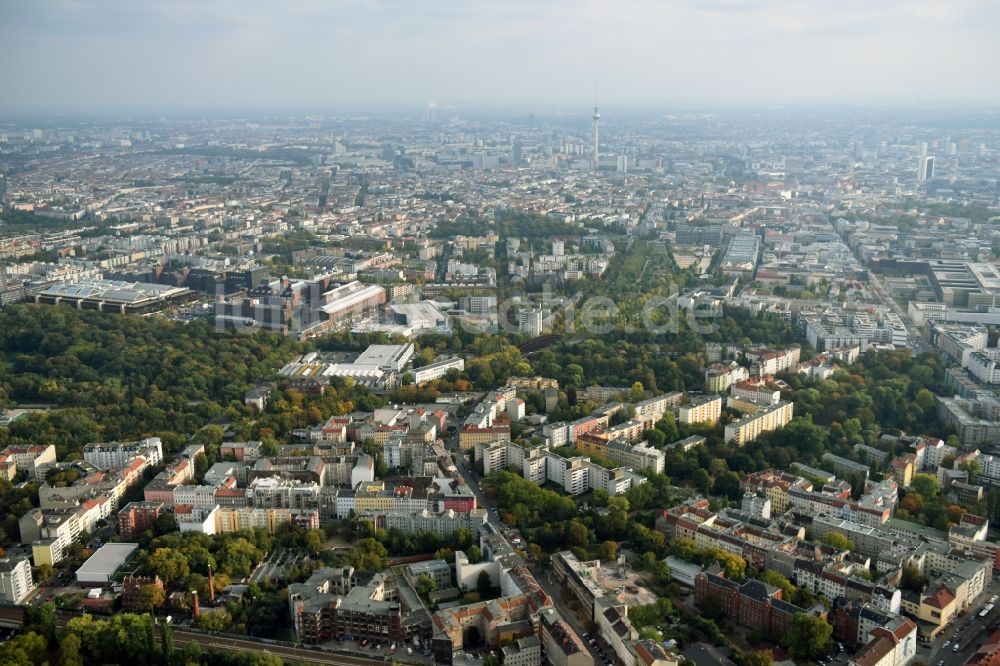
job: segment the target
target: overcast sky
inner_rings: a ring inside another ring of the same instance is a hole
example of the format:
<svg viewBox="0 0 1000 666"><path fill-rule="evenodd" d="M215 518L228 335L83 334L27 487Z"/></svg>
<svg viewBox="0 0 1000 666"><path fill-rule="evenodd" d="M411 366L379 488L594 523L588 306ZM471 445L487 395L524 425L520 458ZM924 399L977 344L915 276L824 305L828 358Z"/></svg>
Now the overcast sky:
<svg viewBox="0 0 1000 666"><path fill-rule="evenodd" d="M989 0L97 0L0 0L0 111L51 110L247 109L329 110L375 108L388 105L503 104L528 108L558 105L574 108L591 104L596 79L603 108L711 102L736 103L857 102L946 104L1000 98L1000 2Z"/></svg>

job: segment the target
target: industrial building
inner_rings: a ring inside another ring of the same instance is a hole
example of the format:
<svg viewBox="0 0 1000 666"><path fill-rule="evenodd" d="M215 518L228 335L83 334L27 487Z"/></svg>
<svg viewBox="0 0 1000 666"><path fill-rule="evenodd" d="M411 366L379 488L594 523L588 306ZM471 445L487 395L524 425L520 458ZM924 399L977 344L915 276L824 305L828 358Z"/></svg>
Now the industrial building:
<svg viewBox="0 0 1000 666"><path fill-rule="evenodd" d="M194 297L194 292L189 289L149 283L114 281L110 280L86 279L77 282L51 285L35 295L34 302L55 305L68 305L75 308L120 313L142 313L160 310L167 306L188 300Z"/></svg>
<svg viewBox="0 0 1000 666"><path fill-rule="evenodd" d="M132 543L108 543L99 548L76 572L76 582L82 587L109 586L114 577L123 567L138 549L138 544Z"/></svg>

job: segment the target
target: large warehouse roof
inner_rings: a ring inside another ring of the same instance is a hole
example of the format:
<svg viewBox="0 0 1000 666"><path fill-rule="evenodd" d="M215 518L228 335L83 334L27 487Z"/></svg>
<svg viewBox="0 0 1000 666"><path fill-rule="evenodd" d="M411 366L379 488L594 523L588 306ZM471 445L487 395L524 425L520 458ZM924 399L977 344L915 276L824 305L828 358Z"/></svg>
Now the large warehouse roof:
<svg viewBox="0 0 1000 666"><path fill-rule="evenodd" d="M113 576L138 548L138 544L132 543L108 543L99 548L76 572L78 581L95 580L104 580Z"/></svg>

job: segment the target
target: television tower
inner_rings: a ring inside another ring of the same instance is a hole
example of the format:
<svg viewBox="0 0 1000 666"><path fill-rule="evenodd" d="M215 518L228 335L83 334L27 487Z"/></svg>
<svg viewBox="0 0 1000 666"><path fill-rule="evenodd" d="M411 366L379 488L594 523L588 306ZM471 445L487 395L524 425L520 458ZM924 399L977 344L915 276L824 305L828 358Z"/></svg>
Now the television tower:
<svg viewBox="0 0 1000 666"><path fill-rule="evenodd" d="M600 115L597 102L597 87L595 83L595 99L593 115L592 117L594 122L594 140L593 153L594 169L596 172L599 168L599 127Z"/></svg>

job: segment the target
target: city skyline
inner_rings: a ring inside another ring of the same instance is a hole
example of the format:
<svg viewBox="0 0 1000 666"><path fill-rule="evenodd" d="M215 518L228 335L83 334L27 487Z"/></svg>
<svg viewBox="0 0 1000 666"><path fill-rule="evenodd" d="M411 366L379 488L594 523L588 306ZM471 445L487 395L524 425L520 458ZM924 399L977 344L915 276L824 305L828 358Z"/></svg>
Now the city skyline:
<svg viewBox="0 0 1000 666"><path fill-rule="evenodd" d="M52 0L8 5L0 33L11 54L0 66L5 93L0 112L140 112L194 110L328 110L423 106L436 99L443 107L471 104L584 109L596 78L601 82L602 106L651 107L685 104L929 104L996 101L989 66L1000 58L1000 47L988 32L1000 16L1000 9L988 2L887 2L873 8L866 3L802 3L783 0L721 0L713 2L546 3L542 8L525 2L493 3L302 2L276 12L263 3L104 3L97 7L84 3Z"/></svg>

